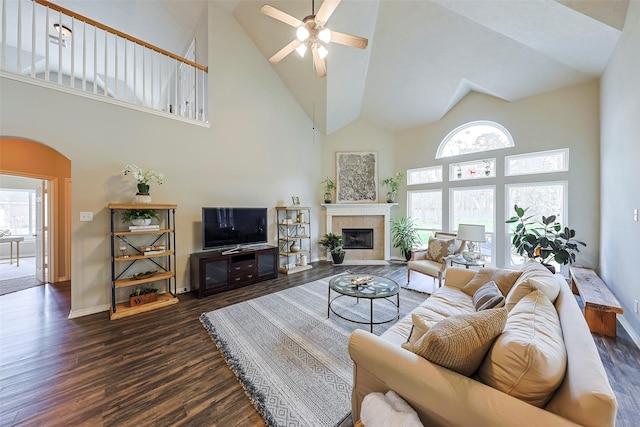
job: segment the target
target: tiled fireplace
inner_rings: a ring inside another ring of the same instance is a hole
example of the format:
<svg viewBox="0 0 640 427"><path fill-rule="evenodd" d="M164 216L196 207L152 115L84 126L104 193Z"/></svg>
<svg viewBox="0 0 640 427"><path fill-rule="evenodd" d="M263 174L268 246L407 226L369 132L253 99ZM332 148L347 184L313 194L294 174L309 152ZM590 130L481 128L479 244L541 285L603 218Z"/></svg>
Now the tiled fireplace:
<svg viewBox="0 0 640 427"><path fill-rule="evenodd" d="M390 230L390 211L392 207L398 205L393 203L376 203L372 204L323 204L326 210L326 227L327 233L333 233L343 235L343 242L345 238L345 231L352 236L351 242L347 241L347 246L351 243L352 248L344 248L348 251L347 260L361 261L376 260L389 260L391 247ZM370 237L371 242L367 241Z"/></svg>

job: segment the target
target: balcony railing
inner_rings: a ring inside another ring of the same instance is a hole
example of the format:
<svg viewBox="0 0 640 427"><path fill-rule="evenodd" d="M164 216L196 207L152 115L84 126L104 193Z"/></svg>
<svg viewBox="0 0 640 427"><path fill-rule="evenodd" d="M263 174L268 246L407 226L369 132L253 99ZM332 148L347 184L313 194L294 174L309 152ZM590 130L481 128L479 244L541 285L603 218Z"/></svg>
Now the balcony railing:
<svg viewBox="0 0 640 427"><path fill-rule="evenodd" d="M208 68L186 58L181 57L81 15L44 0L0 0L2 4L0 58L0 70L30 80L35 79L46 84L132 105L141 108L164 112L185 119L202 123L208 123Z"/></svg>

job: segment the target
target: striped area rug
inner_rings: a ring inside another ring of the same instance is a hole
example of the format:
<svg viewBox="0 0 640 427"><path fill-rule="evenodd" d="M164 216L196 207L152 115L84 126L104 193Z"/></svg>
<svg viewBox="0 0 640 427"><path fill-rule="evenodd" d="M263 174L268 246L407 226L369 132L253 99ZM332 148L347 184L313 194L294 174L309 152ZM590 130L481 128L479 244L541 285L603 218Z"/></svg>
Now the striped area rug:
<svg viewBox="0 0 640 427"><path fill-rule="evenodd" d="M359 325L339 318L333 314L327 319L328 277L317 281L203 314L200 319L245 390L254 405L268 426L336 426L349 415L352 383L352 363L346 350L349 334L358 327L368 330L369 325ZM341 297L332 304L336 311L346 316L367 321L369 314L369 300L361 300L358 304L355 298ZM400 295L400 314L401 318L426 298L425 294L401 288ZM378 320L392 318L395 314L395 307L387 301L376 301L374 310ZM380 334L393 323L374 326L374 333Z"/></svg>

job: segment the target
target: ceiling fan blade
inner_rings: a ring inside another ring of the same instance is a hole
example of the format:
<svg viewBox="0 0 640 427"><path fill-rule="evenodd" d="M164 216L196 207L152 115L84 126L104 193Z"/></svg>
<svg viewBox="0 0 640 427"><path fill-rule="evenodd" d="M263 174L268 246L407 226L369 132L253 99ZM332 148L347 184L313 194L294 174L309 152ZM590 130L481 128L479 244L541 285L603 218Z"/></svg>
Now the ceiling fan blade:
<svg viewBox="0 0 640 427"><path fill-rule="evenodd" d="M259 11L264 14L287 24L295 28L299 27L299 26L303 25L303 22L296 18L269 5L263 5Z"/></svg>
<svg viewBox="0 0 640 427"><path fill-rule="evenodd" d="M339 4L341 0L325 0L321 6L316 15L316 21L320 21L321 23L326 24L326 23L336 8Z"/></svg>
<svg viewBox="0 0 640 427"><path fill-rule="evenodd" d="M327 75L326 64L324 59L319 57L320 56L316 47L314 46L312 49L314 67L315 67L317 74L321 78L326 76Z"/></svg>
<svg viewBox="0 0 640 427"><path fill-rule="evenodd" d="M331 31L331 42L333 42L344 45L358 48L363 49L367 48L368 43L368 39L362 37L356 36L334 31Z"/></svg>
<svg viewBox="0 0 640 427"><path fill-rule="evenodd" d="M288 44L279 51L274 54L269 60L273 64L277 63L285 57L296 49L302 42L296 39Z"/></svg>

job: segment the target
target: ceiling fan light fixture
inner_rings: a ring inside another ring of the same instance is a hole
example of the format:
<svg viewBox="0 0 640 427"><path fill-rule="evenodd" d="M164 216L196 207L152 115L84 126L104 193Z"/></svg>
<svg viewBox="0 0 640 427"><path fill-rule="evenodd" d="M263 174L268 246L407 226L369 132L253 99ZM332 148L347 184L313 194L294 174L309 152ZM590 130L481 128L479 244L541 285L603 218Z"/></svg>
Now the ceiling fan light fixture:
<svg viewBox="0 0 640 427"><path fill-rule="evenodd" d="M303 42L307 40L310 34L307 28L303 25L302 25L297 28L296 32L296 36L298 40Z"/></svg>
<svg viewBox="0 0 640 427"><path fill-rule="evenodd" d="M307 50L307 48L305 44L300 44L296 49L297 53L303 58Z"/></svg>
<svg viewBox="0 0 640 427"><path fill-rule="evenodd" d="M53 24L54 29L62 36L68 37L72 35L72 30L69 28L65 26L58 23L54 23L56 24Z"/></svg>
<svg viewBox="0 0 640 427"><path fill-rule="evenodd" d="M318 33L318 37L321 41L325 43L329 43L331 40L331 30L327 28L325 28Z"/></svg>
<svg viewBox="0 0 640 427"><path fill-rule="evenodd" d="M329 53L327 49L322 44L318 44L320 45L317 48L318 54L321 59L324 59L328 54Z"/></svg>

